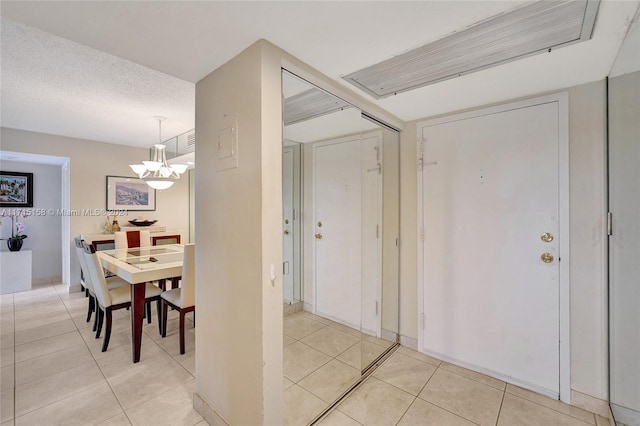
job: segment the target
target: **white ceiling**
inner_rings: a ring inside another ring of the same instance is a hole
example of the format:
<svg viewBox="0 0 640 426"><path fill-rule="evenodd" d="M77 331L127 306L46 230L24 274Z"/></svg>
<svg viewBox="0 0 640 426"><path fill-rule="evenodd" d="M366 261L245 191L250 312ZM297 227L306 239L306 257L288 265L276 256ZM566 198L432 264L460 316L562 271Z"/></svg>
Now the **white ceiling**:
<svg viewBox="0 0 640 426"><path fill-rule="evenodd" d="M158 139L153 115L164 115L163 136L170 137L194 128L194 83L259 39L267 39L342 84L341 76L429 42L481 20L525 4L515 1L433 1L339 2L317 1L282 2L196 1L90 1L2 1L1 55L2 65L2 126L131 145L149 146ZM607 76L639 1L603 0L592 40L380 100L367 97L404 121L599 80Z"/></svg>

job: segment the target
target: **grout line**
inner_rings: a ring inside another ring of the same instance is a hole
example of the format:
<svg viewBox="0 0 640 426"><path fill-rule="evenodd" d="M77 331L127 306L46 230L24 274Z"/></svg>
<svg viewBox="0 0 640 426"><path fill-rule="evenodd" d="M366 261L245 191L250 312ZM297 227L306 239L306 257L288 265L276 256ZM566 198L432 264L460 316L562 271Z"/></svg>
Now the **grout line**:
<svg viewBox="0 0 640 426"><path fill-rule="evenodd" d="M505 385L505 390L503 393L499 409L497 414L498 414L496 418L495 425L497 426L501 413L502 408L503 406L504 400L506 393L506 387Z"/></svg>
<svg viewBox="0 0 640 426"><path fill-rule="evenodd" d="M404 411L400 417L396 422L395 425L398 425L401 421L402 419L413 405L418 398L416 397L415 396L413 400L409 405Z"/></svg>

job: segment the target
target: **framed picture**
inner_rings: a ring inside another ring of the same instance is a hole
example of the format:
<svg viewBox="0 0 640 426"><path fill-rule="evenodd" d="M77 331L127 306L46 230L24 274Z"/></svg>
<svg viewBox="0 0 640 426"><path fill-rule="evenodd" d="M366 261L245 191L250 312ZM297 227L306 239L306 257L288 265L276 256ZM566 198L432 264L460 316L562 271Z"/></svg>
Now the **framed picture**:
<svg viewBox="0 0 640 426"><path fill-rule="evenodd" d="M106 176L106 210L110 211L117 210L140 211L156 211L156 191L148 186L143 180L137 178L117 176Z"/></svg>
<svg viewBox="0 0 640 426"><path fill-rule="evenodd" d="M0 207L33 207L33 173L12 172L6 171L0 171Z"/></svg>

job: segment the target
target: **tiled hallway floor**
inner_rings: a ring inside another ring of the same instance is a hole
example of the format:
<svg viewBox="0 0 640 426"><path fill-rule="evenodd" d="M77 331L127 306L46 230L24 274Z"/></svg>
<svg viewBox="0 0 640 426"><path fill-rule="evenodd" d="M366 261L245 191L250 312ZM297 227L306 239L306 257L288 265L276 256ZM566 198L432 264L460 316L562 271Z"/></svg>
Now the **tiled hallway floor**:
<svg viewBox="0 0 640 426"><path fill-rule="evenodd" d="M107 352L101 353L102 338L96 340L91 330L92 324L85 321L88 301L82 293L67 294L65 286L41 285L28 292L0 296L1 401L0 414L1 426L14 425L169 425L207 425L192 407L192 397L195 381L195 349L194 328L188 314L186 355L179 355L178 327L176 313L172 311L168 325L167 337L163 339L159 336L155 306L153 306L153 323L144 326L141 363L133 364L131 357L131 338L129 312L124 309L115 311L111 341Z"/></svg>
<svg viewBox="0 0 640 426"><path fill-rule="evenodd" d="M158 335L155 308L152 323L144 326L141 363L132 364L129 311L115 311L111 342L107 353L100 352L102 339L96 340L86 319L87 300L81 293L67 294L64 285L43 285L29 292L0 296L0 341L1 387L0 426L17 425L171 425L207 425L192 407L195 367L195 331L188 317L186 355L179 355L176 313L171 311L167 337L163 339ZM540 396L489 377L454 366L401 347L359 388L322 421L322 425L497 425L576 426L609 424L607 420L586 411ZM303 426L343 391L357 374L362 354L368 359L380 353L383 343L377 339L365 338L361 347L359 333L306 312L299 312L284 319L284 373L285 425Z"/></svg>
<svg viewBox="0 0 640 426"><path fill-rule="evenodd" d="M475 425L522 426L564 426L609 425L609 420L576 407L553 400L495 379L436 359L406 348L401 347L371 376L319 424L324 426L391 425L416 426L420 425L455 426ZM360 346L357 338L347 347L345 337L337 331L358 336L358 332L305 312L285 316L284 333L284 351L285 425L302 425L313 419L328 401L338 396L354 379L359 368ZM367 357L367 344L385 344L378 339L363 337L363 351Z"/></svg>

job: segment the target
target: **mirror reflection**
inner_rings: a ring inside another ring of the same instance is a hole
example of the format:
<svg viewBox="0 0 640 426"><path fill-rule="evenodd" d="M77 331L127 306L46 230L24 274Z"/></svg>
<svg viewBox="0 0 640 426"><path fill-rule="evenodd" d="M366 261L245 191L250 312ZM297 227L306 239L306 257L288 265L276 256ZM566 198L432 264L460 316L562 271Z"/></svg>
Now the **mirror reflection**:
<svg viewBox="0 0 640 426"><path fill-rule="evenodd" d="M638 20L639 10L621 47L608 79L608 109L609 209L612 213L612 233L609 238L609 289L610 399L612 411L617 424L640 425L640 312L638 308L640 289L638 285L640 249L640 229L638 225L640 206L637 201L640 197L640 145L637 140L640 133L640 27Z"/></svg>
<svg viewBox="0 0 640 426"><path fill-rule="evenodd" d="M361 379L363 373L395 346L398 339L398 241L399 202L398 133L364 117L359 109L283 70L283 198L284 356L285 424L309 423ZM300 405L314 408L301 413Z"/></svg>

